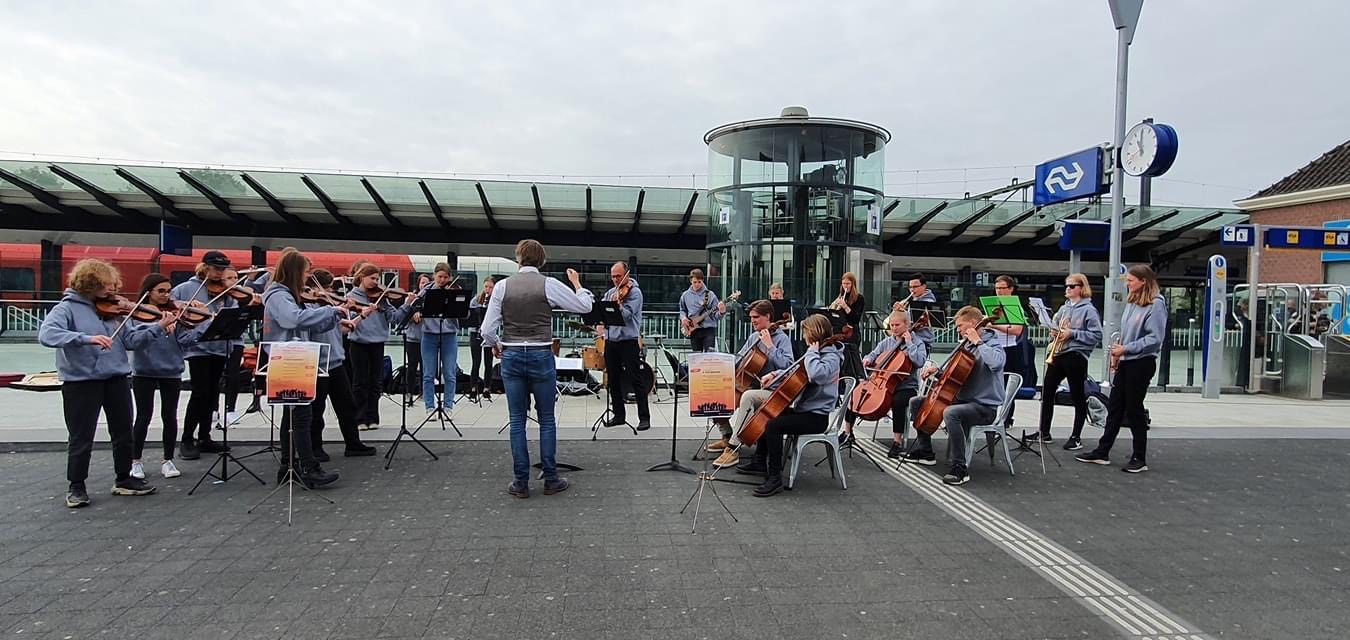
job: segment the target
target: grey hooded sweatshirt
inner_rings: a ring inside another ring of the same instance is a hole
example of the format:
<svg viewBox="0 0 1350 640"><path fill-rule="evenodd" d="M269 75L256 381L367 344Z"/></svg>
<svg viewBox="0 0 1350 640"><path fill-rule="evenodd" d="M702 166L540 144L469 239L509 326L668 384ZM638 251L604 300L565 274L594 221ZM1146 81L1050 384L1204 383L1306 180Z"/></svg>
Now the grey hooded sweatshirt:
<svg viewBox="0 0 1350 640"><path fill-rule="evenodd" d="M47 315L40 326L38 340L44 346L57 349L56 358L59 380L66 382L103 380L130 375L131 369L127 353L128 349L137 349L167 334L158 323L141 324L130 321L123 327L110 348L104 349L91 341L96 335L113 336L125 318L104 319L98 315L93 300L67 287L61 301Z"/></svg>

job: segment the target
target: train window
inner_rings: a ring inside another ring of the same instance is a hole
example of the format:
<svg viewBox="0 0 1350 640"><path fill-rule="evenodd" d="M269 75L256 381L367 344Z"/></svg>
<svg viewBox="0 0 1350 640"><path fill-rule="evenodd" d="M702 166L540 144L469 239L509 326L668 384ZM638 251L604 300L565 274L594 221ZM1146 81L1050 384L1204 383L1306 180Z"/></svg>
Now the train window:
<svg viewBox="0 0 1350 640"><path fill-rule="evenodd" d="M36 283L33 269L21 267L6 267L0 269L0 290L33 293L36 289Z"/></svg>
<svg viewBox="0 0 1350 640"><path fill-rule="evenodd" d="M189 280L195 276L195 271L172 271L169 276L172 284L175 286Z"/></svg>

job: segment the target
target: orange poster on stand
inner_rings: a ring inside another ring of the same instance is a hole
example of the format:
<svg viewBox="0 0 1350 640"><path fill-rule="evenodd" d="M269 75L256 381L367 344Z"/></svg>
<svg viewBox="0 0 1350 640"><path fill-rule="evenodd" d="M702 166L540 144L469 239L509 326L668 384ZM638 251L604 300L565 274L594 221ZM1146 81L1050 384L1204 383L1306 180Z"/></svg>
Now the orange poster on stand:
<svg viewBox="0 0 1350 640"><path fill-rule="evenodd" d="M325 344L310 342L277 342L267 344L268 359L266 364L267 396L267 404L284 405L304 405L312 403L316 397L321 351Z"/></svg>
<svg viewBox="0 0 1350 640"><path fill-rule="evenodd" d="M691 416L696 418L725 417L733 414L735 407L735 354L708 352L689 353L689 408Z"/></svg>

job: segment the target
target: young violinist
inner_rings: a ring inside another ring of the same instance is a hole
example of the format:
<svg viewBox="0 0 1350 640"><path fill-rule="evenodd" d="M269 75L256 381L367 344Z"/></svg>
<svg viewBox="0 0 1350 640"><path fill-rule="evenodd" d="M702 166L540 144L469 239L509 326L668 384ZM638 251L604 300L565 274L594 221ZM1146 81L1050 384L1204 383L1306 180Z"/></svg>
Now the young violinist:
<svg viewBox="0 0 1350 640"><path fill-rule="evenodd" d="M794 361L790 338L773 319L773 305L766 300L759 300L749 305L748 312L752 330L745 343L738 352L737 358L738 364L754 349L766 354L767 359L762 368L754 373L758 379L769 372L785 369ZM707 451L720 454L714 464L719 467L731 466L739 461L739 455L731 443L732 436L743 424L745 419L761 406L771 392L761 389L752 389L744 392L735 416L737 429L733 430L732 422L724 417L714 420L721 433L721 439L707 446Z"/></svg>
<svg viewBox="0 0 1350 640"><path fill-rule="evenodd" d="M405 371L405 393L408 397L407 406L412 407L420 395L422 386L422 359L421 355L422 325L422 317L418 311L421 300L421 295L433 281L431 275L424 273L417 275L416 284L413 290L419 293L411 308L412 316L404 331L404 346L407 358L407 367Z"/></svg>
<svg viewBox="0 0 1350 640"><path fill-rule="evenodd" d="M307 308L299 301L312 272L311 262L305 255L291 248L282 252L274 271L272 281L264 291L263 342L316 341L316 337L333 328L346 314L344 309L329 305ZM291 407L283 416L280 439L282 451L281 465L277 475L278 483L285 478L294 456L298 464L297 476L302 483L311 488L330 484L338 479L338 473L324 470L314 454L311 434L313 406L308 403ZM329 368L338 363L331 356L326 364ZM292 440L294 444L293 457L291 447Z"/></svg>
<svg viewBox="0 0 1350 640"><path fill-rule="evenodd" d="M1051 424L1059 382L1067 380L1074 408L1073 432L1064 445L1065 450L1074 451L1082 449L1081 434L1088 415L1087 397L1085 391L1089 357L1102 338L1102 326L1099 314L1091 302L1092 292L1086 276L1080 272L1066 276L1064 284L1066 300L1052 319L1054 324L1050 329L1058 348L1046 365L1043 383L1038 438L1042 443L1051 443Z"/></svg>
<svg viewBox="0 0 1350 640"><path fill-rule="evenodd" d="M955 315L953 319L962 341L958 348L972 349L974 366L952 402L943 412L943 424L947 431L949 472L943 477L944 484L959 485L970 481L965 461L966 427L992 423L1004 398L1005 385L1003 371L1005 356L1003 349L998 346L993 330L978 328L984 318L980 310L972 306L964 306ZM913 444L903 460L929 466L936 464L930 435L918 431ZM909 412L911 419L918 415L926 398L919 395L910 401ZM942 372L939 367L927 367L919 374L925 378Z"/></svg>
<svg viewBox="0 0 1350 640"><path fill-rule="evenodd" d="M439 409L447 412L452 411L456 392L458 368L457 364L459 323L456 319L423 317L417 312L412 319L421 323L421 333L422 395L427 414L432 415ZM449 289L455 281L448 263L442 262L436 264L433 270L433 281L418 294L423 297L432 288ZM438 378L443 382L443 394L438 405L434 384Z"/></svg>
<svg viewBox="0 0 1350 640"><path fill-rule="evenodd" d="M185 352L191 386L191 392L185 414L180 446L180 457L185 460L197 460L201 453L217 453L228 450L225 445L215 442L211 436L212 418L218 407L220 383L231 347L229 340L195 341ZM225 271L231 267L231 261L223 252L213 250L205 253L194 277L174 287L171 294L174 300L203 305L209 313L214 314L225 308L237 307L237 302L226 293Z"/></svg>
<svg viewBox="0 0 1350 640"><path fill-rule="evenodd" d="M382 396L382 384L385 346L390 334L390 326L400 324L408 312L412 298L406 294L396 301L390 298L388 291L382 287L380 280L381 269L373 264L366 263L357 270L354 288L345 296L362 306L355 327L348 335L358 429L366 430L378 428L380 422L379 403Z"/></svg>
<svg viewBox="0 0 1350 640"><path fill-rule="evenodd" d="M919 378L913 371L922 369L927 358L927 344L910 333L910 320L908 314L903 312L892 312L888 319L888 324L891 335L881 341L863 358L864 368L869 369L878 366L886 355L897 349L901 349L912 364L911 375L906 376L896 388L891 400L893 441L888 452L888 458L898 459L902 453L905 430L908 421L907 410L911 399L917 395ZM843 431L840 435L841 444L846 444L854 439L853 429L859 415L851 409L846 412Z"/></svg>
<svg viewBox="0 0 1350 640"><path fill-rule="evenodd" d="M1143 402L1157 366L1157 356L1161 349L1165 335L1168 312L1165 299L1161 294L1155 273L1148 265L1139 264L1128 269L1125 278L1128 295L1122 316L1120 340L1110 347L1109 354L1115 373L1109 398L1104 433L1093 451L1075 457L1080 462L1103 465L1110 465L1109 453L1123 423L1128 423L1132 434L1133 453L1123 472L1140 473L1148 470L1146 460L1149 419Z"/></svg>
<svg viewBox="0 0 1350 640"><path fill-rule="evenodd" d="M482 336L478 328L470 327L471 359L471 388L468 393L471 400L475 400L480 393L486 401L491 398L491 385L493 362L493 356L491 347L484 347ZM493 277L489 277L484 280L483 288L479 295L473 297L470 302L470 309L479 316L480 323L496 282ZM482 367L482 377L479 376L480 363Z"/></svg>
<svg viewBox="0 0 1350 640"><path fill-rule="evenodd" d="M223 372L224 407L226 414L224 425L229 426L236 424L243 416L235 410L240 384L240 372L245 346L245 341L242 337L229 341L229 351ZM225 269L224 282L229 287L233 287L240 282L239 272L233 267ZM261 304L261 297L255 292L254 297L254 304Z"/></svg>
<svg viewBox="0 0 1350 640"><path fill-rule="evenodd" d="M95 259L83 259L72 268L62 300L53 307L41 324L38 337L40 344L55 349L68 440L66 473L69 486L65 504L72 509L90 504L86 484L100 410L105 417L112 442L115 477L112 494L122 496L139 496L154 493L155 488L144 480L131 475L134 441L132 429L132 401L128 376L132 372L126 352L164 335L175 317L163 313L160 322L133 326L119 312L119 303L113 298L121 280L118 272L111 264Z"/></svg>
<svg viewBox="0 0 1350 640"><path fill-rule="evenodd" d="M344 308L339 314L339 322L327 330L311 332L310 339L316 342L324 342L330 345L328 376L319 378L312 408L311 435L311 448L316 459L321 463L330 461L330 457L323 448L324 412L330 399L338 424L340 433L344 443L344 457L372 456L377 449L362 442L356 420L356 408L350 375L345 363L343 336L354 328L354 321L348 318L349 314ZM326 291L333 293L335 279L331 272L324 269L314 269L308 282L317 294ZM312 301L302 300L308 308L320 308L333 306L329 299L321 297Z"/></svg>
<svg viewBox="0 0 1350 640"><path fill-rule="evenodd" d="M160 394L163 456L159 471L165 479L182 475L173 462L179 427L177 414L184 366L184 349L192 345L208 323L204 321L191 326L181 320L164 327L165 333L141 345L131 352L131 388L135 403L134 446L131 475L141 479L146 477L142 458L150 424L154 414L154 403L156 391ZM172 287L169 278L159 273L150 273L143 279L139 295L144 298L145 303L158 309L165 315L177 315L178 309L171 296Z"/></svg>
<svg viewBox="0 0 1350 640"><path fill-rule="evenodd" d="M769 497L780 493L784 487L782 477L784 436L823 433L828 425L828 415L839 399L838 383L845 349L841 344L819 345L834 333L829 319L820 315L813 315L802 321L801 326L804 339L809 346L800 366L804 367L808 381L805 388L790 407L767 423L753 462L742 469L748 473L765 473L765 481L753 490L754 497ZM788 374L789 368L765 374L761 381L766 388L782 376Z"/></svg>

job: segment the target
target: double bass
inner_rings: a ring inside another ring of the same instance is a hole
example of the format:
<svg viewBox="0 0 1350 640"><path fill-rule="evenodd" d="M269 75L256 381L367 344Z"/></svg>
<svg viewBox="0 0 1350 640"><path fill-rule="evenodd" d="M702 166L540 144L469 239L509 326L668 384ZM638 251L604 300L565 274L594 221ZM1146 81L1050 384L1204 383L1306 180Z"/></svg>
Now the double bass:
<svg viewBox="0 0 1350 640"><path fill-rule="evenodd" d="M805 356L796 361L782 377L779 385L765 403L745 423L738 437L744 445L752 445L762 437L769 421L779 416L793 404L809 384L808 374L804 364ZM819 343L820 348L852 339L853 331L852 326L845 326L841 333L835 334Z"/></svg>
<svg viewBox="0 0 1350 640"><path fill-rule="evenodd" d="M945 410L954 403L957 396L976 365L975 350L978 346L963 339L961 345L955 350L944 364L938 381L933 384L913 422L915 429L929 435L935 433L942 423ZM996 317L991 316L983 319L975 328L982 329L995 321Z"/></svg>

